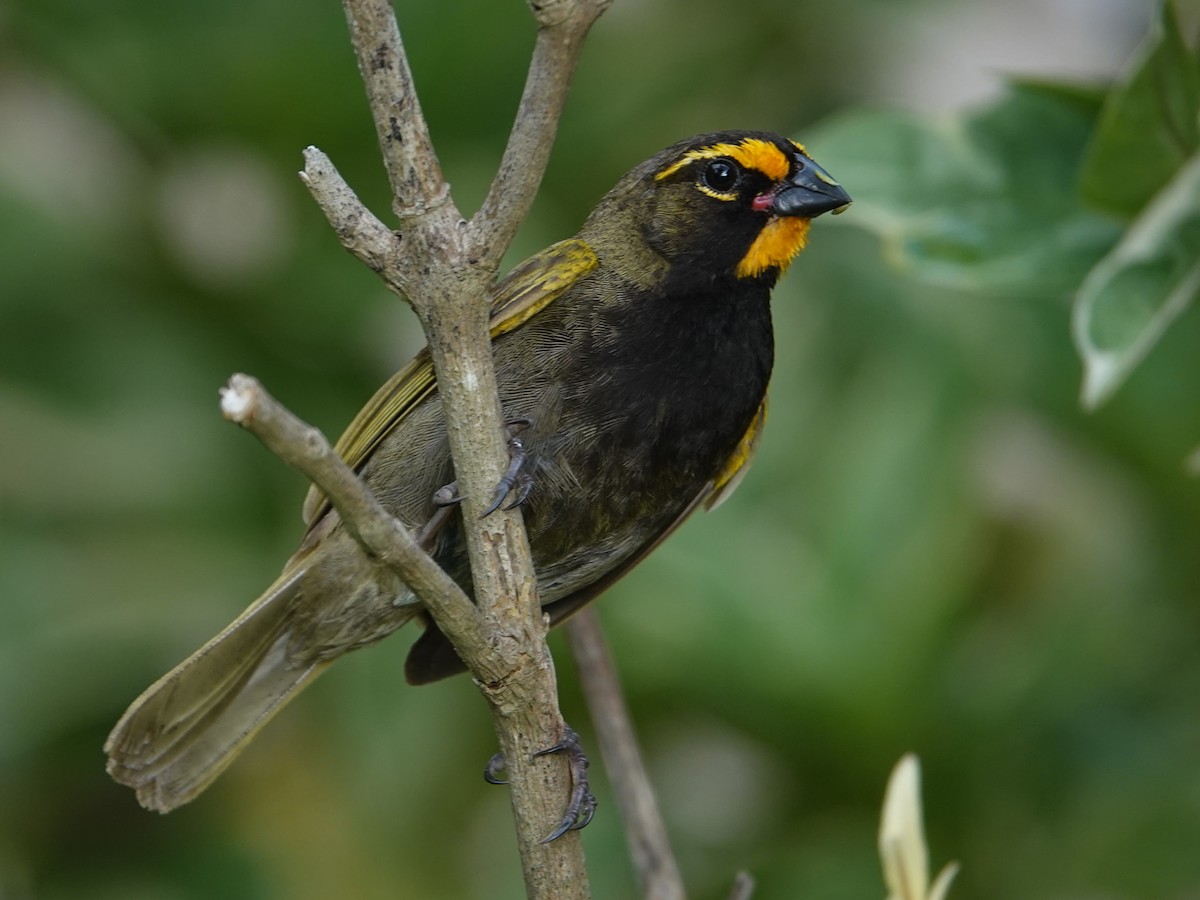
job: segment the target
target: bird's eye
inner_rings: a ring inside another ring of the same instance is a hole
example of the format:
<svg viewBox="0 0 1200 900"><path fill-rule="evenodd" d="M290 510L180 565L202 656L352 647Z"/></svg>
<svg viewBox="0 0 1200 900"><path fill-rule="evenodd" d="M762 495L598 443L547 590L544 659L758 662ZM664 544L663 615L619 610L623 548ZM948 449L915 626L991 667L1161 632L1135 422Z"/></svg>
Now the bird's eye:
<svg viewBox="0 0 1200 900"><path fill-rule="evenodd" d="M739 171L735 163L726 159L716 159L707 163L701 174L701 180L703 185L713 191L724 193L731 191L737 183L739 176Z"/></svg>

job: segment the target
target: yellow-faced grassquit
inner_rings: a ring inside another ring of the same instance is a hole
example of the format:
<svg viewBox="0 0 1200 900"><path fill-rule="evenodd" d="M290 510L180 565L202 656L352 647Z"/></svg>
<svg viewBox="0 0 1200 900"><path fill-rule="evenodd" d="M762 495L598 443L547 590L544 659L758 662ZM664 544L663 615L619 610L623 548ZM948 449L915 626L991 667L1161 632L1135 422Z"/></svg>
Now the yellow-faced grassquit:
<svg viewBox="0 0 1200 900"><path fill-rule="evenodd" d="M811 218L848 205L849 196L798 144L771 133L729 132L696 136L671 146L629 172L598 204L575 238L553 245L516 267L493 291L491 328L502 409L524 457L509 502L521 502L543 606L553 623L561 622L631 569L699 507L713 508L733 490L749 461L763 426L773 354L769 291L806 241ZM143 806L166 812L196 797L285 703L343 653L378 641L415 617L426 626L407 658L407 679L421 685L463 670L462 662L397 576L367 560L322 495L313 489L303 510L308 533L278 579L235 622L137 698L106 742L112 777L134 788ZM437 496L454 478L438 391L427 352L422 352L378 391L343 434L337 449L391 513L415 529L440 521L423 532L429 553L469 592L472 587L458 513L438 516Z"/></svg>

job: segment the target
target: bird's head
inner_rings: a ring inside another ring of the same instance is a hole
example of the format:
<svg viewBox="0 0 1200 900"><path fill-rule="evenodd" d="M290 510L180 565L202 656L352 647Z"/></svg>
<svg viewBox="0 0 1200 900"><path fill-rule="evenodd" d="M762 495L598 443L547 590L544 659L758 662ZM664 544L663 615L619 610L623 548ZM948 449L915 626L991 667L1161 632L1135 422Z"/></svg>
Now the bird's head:
<svg viewBox="0 0 1200 900"><path fill-rule="evenodd" d="M805 244L811 219L828 211L839 211L851 203L846 191L810 158L802 145L772 133L737 131L697 136L670 146L626 175L596 209L580 235L593 240L592 232L609 237L615 223L637 233L625 236L640 241L660 259L671 281L761 280L772 285Z"/></svg>

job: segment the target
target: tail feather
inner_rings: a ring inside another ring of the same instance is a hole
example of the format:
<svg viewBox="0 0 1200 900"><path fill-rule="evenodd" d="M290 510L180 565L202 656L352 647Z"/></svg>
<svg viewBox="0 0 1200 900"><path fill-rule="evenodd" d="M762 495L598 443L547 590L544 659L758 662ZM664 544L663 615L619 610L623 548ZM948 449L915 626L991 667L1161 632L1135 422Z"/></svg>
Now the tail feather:
<svg viewBox="0 0 1200 900"><path fill-rule="evenodd" d="M248 741L301 689L322 672L329 662L295 665L288 660L289 612L305 571L297 567L284 573L247 611L211 641L144 692L115 726L104 747L109 756L108 771L117 781L136 789L140 804L164 813L193 799L228 766Z"/></svg>

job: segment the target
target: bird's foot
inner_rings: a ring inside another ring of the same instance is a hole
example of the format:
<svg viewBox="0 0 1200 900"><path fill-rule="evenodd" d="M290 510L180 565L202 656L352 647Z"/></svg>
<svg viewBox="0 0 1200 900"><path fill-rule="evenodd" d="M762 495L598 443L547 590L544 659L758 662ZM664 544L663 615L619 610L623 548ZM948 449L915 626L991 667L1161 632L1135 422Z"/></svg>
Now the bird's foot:
<svg viewBox="0 0 1200 900"><path fill-rule="evenodd" d="M510 464L505 473L497 483L492 501L481 517L486 517L497 510L507 496L515 491L515 499L504 508L512 509L524 503L533 488L533 478L521 470L527 458L527 453L518 435L532 424L532 419L520 418L505 422L510 460ZM438 489L433 496L433 504L439 510L461 504L464 498L458 491L457 480Z"/></svg>
<svg viewBox="0 0 1200 900"><path fill-rule="evenodd" d="M569 831L582 829L590 823L596 810L597 802L589 786L587 774L589 760L583 750L578 734L571 728L564 724L563 738L557 743L534 754L534 758L557 753L567 753L573 788L569 803L559 824L541 843L550 843Z"/></svg>
<svg viewBox="0 0 1200 900"><path fill-rule="evenodd" d="M449 519L453 511L454 503L439 503L437 493L434 498L435 510L427 522L415 533L414 538L418 545L429 552L434 540Z"/></svg>
<svg viewBox="0 0 1200 900"><path fill-rule="evenodd" d="M533 754L533 758L560 753L568 754L572 784L572 791L566 811L558 824L540 843L549 843L561 837L569 831L582 829L590 823L596 810L597 802L589 787L587 772L589 760L583 750L578 734L570 726L564 725L563 736L559 742ZM508 784L500 775L506 765L504 755L498 752L489 760L484 772L485 781L492 784Z"/></svg>
<svg viewBox="0 0 1200 900"><path fill-rule="evenodd" d="M453 481L448 484L444 485L433 494L432 501L434 506L438 509L443 509L455 506L461 504L464 498L458 492L457 481Z"/></svg>
<svg viewBox="0 0 1200 900"><path fill-rule="evenodd" d="M527 458L527 452L518 436L523 431L532 425L532 420L524 417L506 422L505 426L508 436L507 441L510 457L509 467L496 486L492 502L481 516L485 517L496 511L510 493L515 493L515 497L504 509L512 509L522 505L528 497L533 487L532 477L521 470Z"/></svg>
<svg viewBox="0 0 1200 900"><path fill-rule="evenodd" d="M505 785L509 783L506 778L501 777L500 773L506 768L506 760L503 752L498 752L491 757L486 766L484 772L484 778L487 783L494 785Z"/></svg>
<svg viewBox="0 0 1200 900"><path fill-rule="evenodd" d="M463 498L458 494L456 481L440 487L433 495L432 500L434 511L427 522L415 533L414 538L418 545L429 551L434 539L440 532L452 514L454 507L460 504Z"/></svg>

